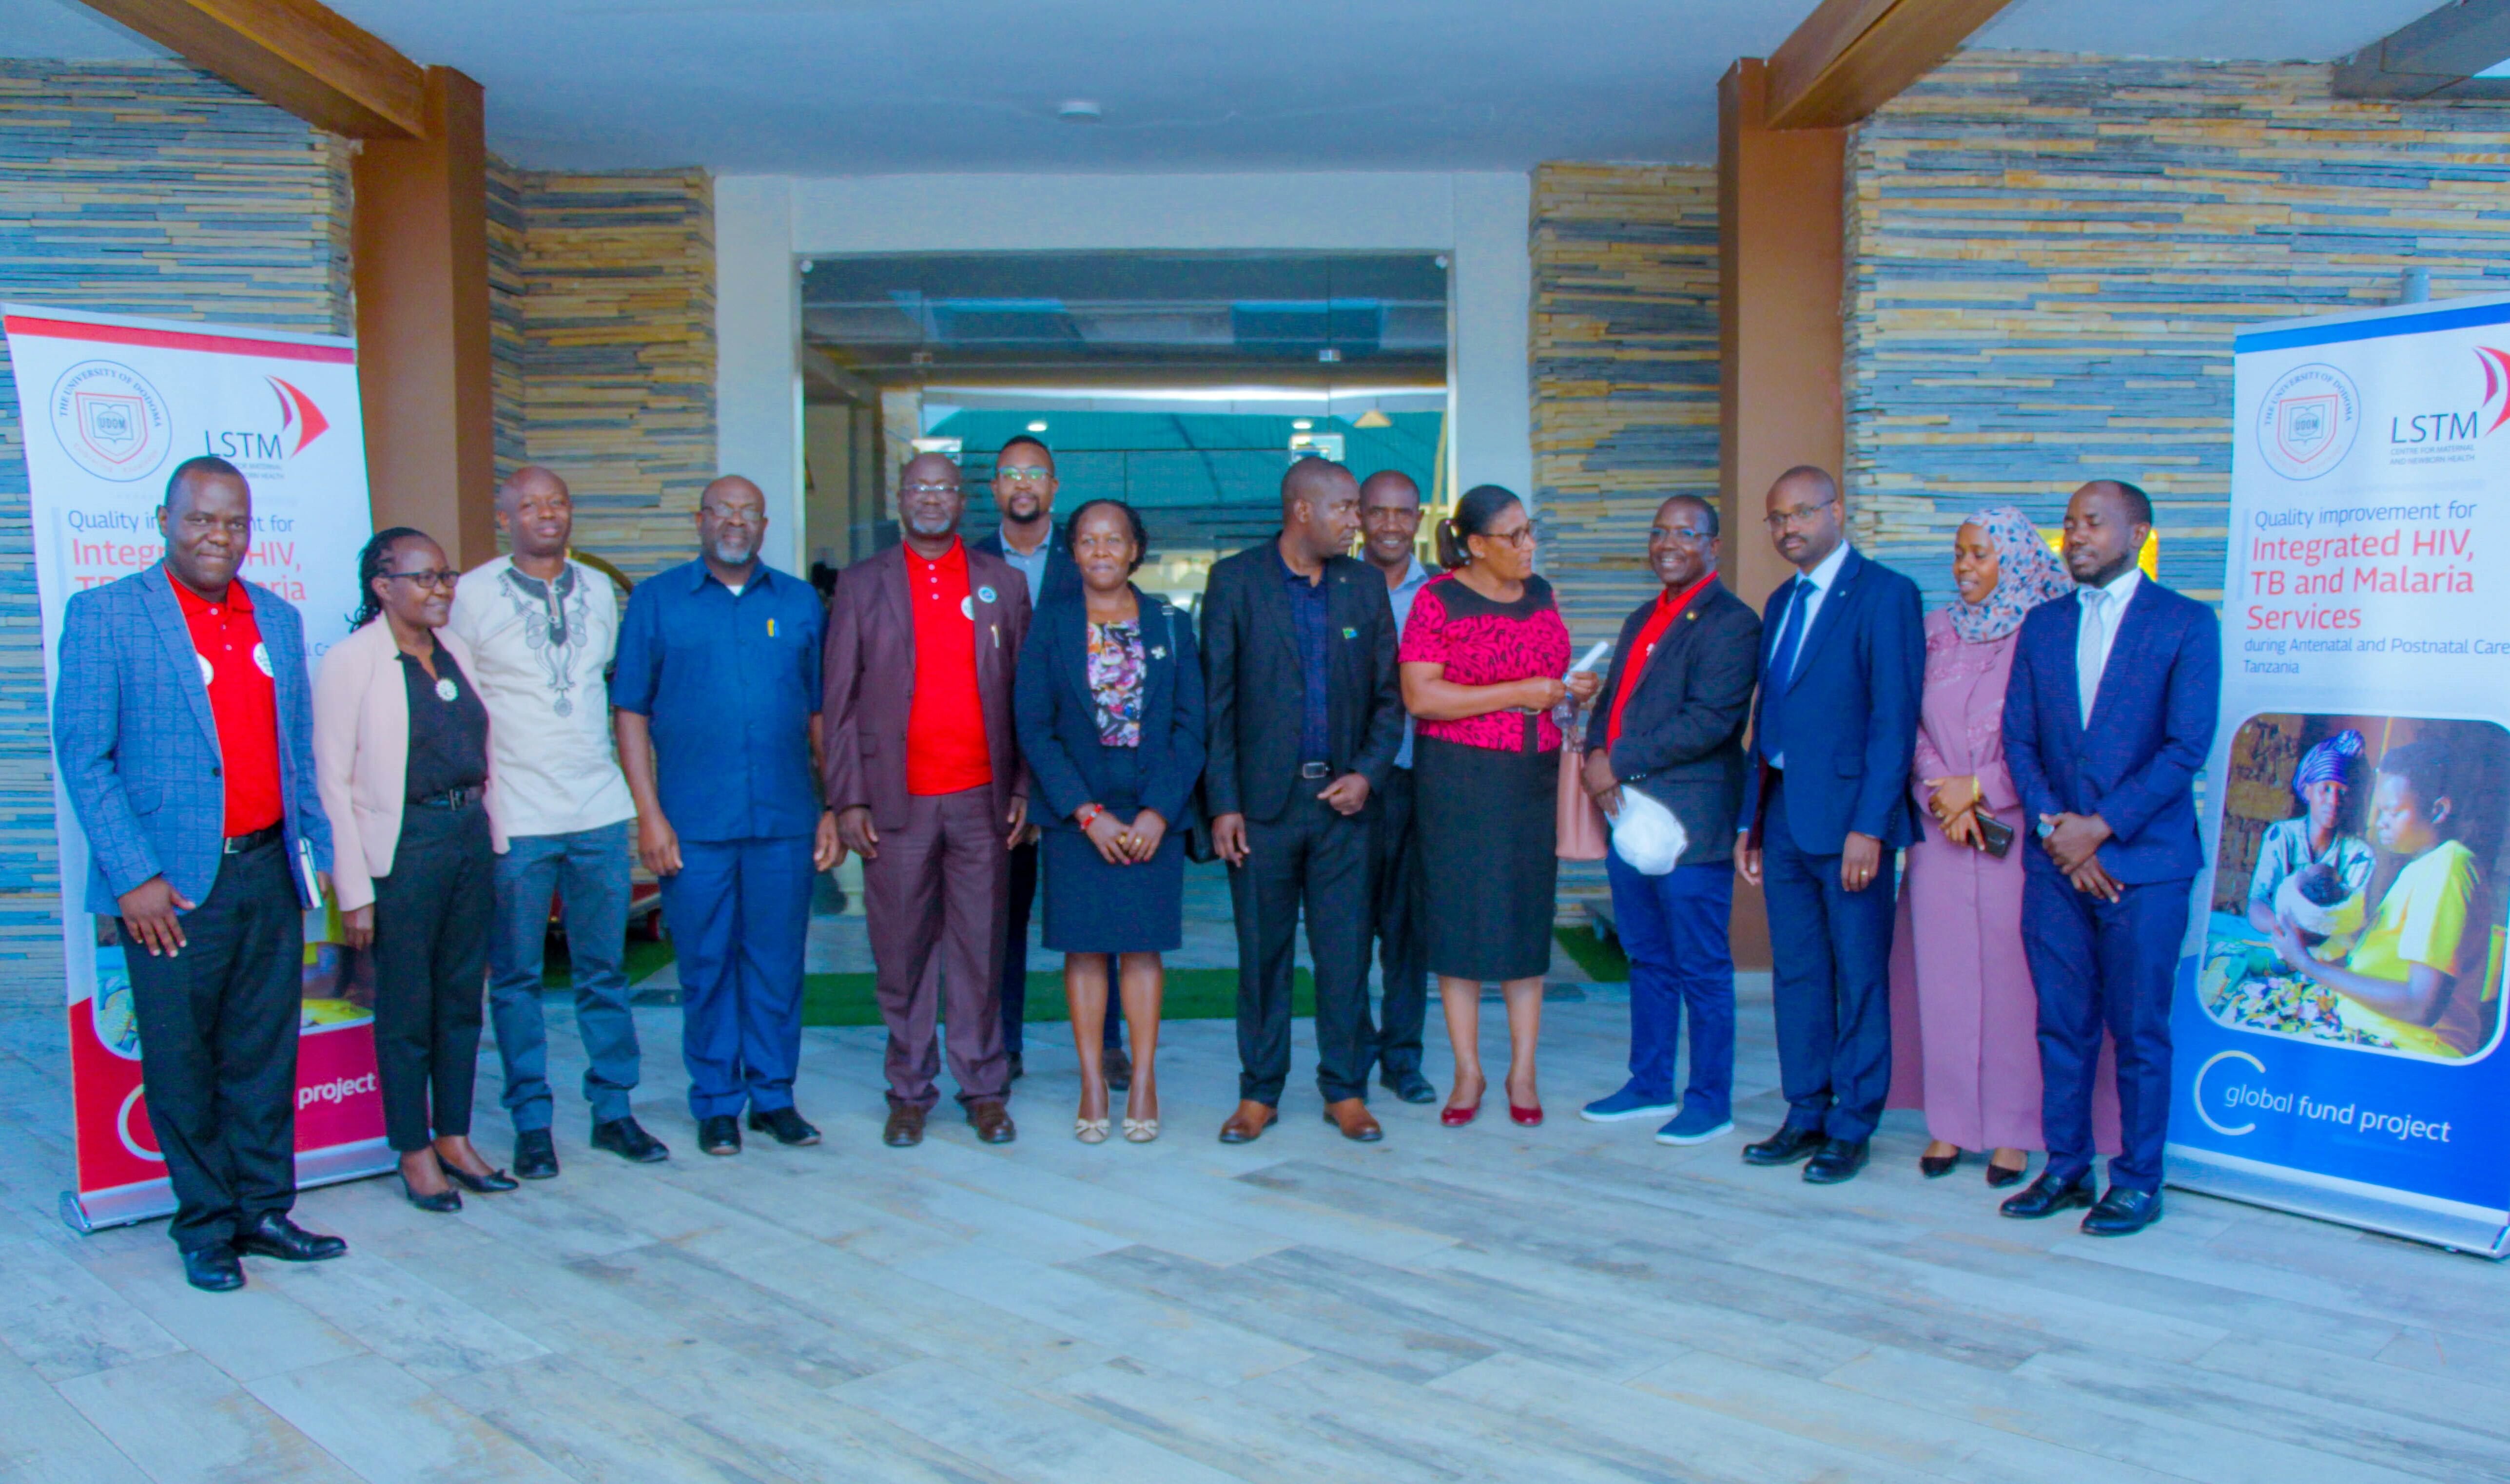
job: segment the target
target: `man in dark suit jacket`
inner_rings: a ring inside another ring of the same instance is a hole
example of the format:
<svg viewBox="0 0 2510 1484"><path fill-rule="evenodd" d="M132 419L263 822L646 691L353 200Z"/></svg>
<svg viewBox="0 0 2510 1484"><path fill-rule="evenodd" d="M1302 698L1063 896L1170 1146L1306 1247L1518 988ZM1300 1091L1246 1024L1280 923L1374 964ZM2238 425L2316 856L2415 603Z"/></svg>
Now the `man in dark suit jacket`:
<svg viewBox="0 0 2510 1484"><path fill-rule="evenodd" d="M1022 434L1007 440L996 456L992 491L1003 519L1000 527L971 543L974 551L1003 558L1025 579L1033 614L1049 601L1080 601L1084 588L1066 537L1053 525L1052 513L1060 485L1051 452L1044 440ZM1001 1021L1011 1079L1024 1076L1023 1042L1028 935L1039 880L1038 828L1033 822L1010 854L1005 945L1000 981ZM1105 1020L1104 1069L1111 1089L1128 1088L1131 1065L1122 1042L1121 997L1111 996Z"/></svg>
<svg viewBox="0 0 2510 1484"><path fill-rule="evenodd" d="M1028 780L1014 744L1014 671L1031 614L1025 581L1001 559L967 548L957 533L965 503L957 465L930 452L907 463L898 488L902 543L848 568L837 588L823 659L823 790L844 846L863 858L866 924L875 959L877 993L890 1034L886 1062L891 1109L883 1139L894 1148L919 1144L936 1090L935 1016L945 996L948 1058L969 1122L986 1143L1013 1140L998 997L1009 848L1025 832ZM942 960L939 986L927 971L936 952Z"/></svg>
<svg viewBox="0 0 2510 1484"><path fill-rule="evenodd" d="M1645 876L1614 853L1606 857L1617 934L1631 961L1631 1045L1628 1081L1618 1091L1584 1106L1580 1116L1594 1122L1669 1118L1655 1138L1673 1146L1701 1144L1730 1132L1734 1037L1734 982L1730 941L1734 823L1747 770L1742 742L1758 669L1761 620L1718 581L1719 520L1713 504L1685 493L1660 504L1648 539L1649 563L1664 588L1625 619L1597 711L1589 720L1584 783L1609 814L1617 814L1623 789L1637 789L1669 809L1690 841L1673 870ZM1692 1039L1688 1083L1677 1104L1671 1073L1686 1006Z"/></svg>
<svg viewBox="0 0 2510 1484"><path fill-rule="evenodd" d="M310 684L301 618L279 594L238 577L252 536L250 494L245 476L222 459L199 456L175 468L157 514L166 556L148 570L71 596L64 613L52 722L62 784L91 853L84 910L118 919L140 1042L146 1105L178 1207L171 1228L193 1287L221 1292L244 1285L239 1252L301 1262L340 1256L346 1243L294 1225L294 1121L304 913L326 892L332 834L314 783Z"/></svg>
<svg viewBox="0 0 2510 1484"><path fill-rule="evenodd" d="M2135 563L2151 526L2150 499L2138 486L2098 479L2073 493L2065 517L2065 559L2078 585L2077 601L2042 603L2020 628L2002 720L2005 758L2039 843L2025 858L2024 945L2037 996L2047 1166L2031 1188L2003 1202L2003 1214L2030 1219L2091 1204L2080 1229L2093 1236L2130 1235L2157 1220L2171 1088L2170 998L2189 911L2191 882L2202 863L2191 786L2217 730L2221 657L2218 622L2209 608L2143 577ZM2113 1040L2123 1151L2110 1162L2110 1189L2095 1206L2091 1193L2094 1147L2090 1103L2104 1028Z"/></svg>
<svg viewBox="0 0 2510 1484"><path fill-rule="evenodd" d="M1238 1030L1241 1102L1220 1131L1222 1143L1250 1142L1274 1121L1289 1068L1293 935L1303 902L1315 972L1319 1084L1329 1120L1352 1140L1375 1141L1383 1132L1364 1103L1374 1033L1366 994L1370 900L1368 826L1362 815L1400 745L1404 714L1397 686L1395 624L1383 578L1346 552L1359 525L1357 483L1347 469L1309 457L1294 464L1282 482L1282 529L1277 539L1222 559L1211 570L1201 617L1209 731L1205 790L1215 851L1229 862L1239 951Z"/></svg>
<svg viewBox="0 0 2510 1484"><path fill-rule="evenodd" d="M1799 467L1779 476L1766 496L1767 524L1777 552L1798 569L1765 608L1761 681L1738 869L1747 882L1765 887L1773 956L1773 988L1786 1120L1776 1134L1744 1150L1746 1161L1773 1166L1810 1158L1804 1178L1824 1185L1851 1179L1862 1166L1886 1095L1891 1065L1886 975L1895 910L1895 853L1916 839L1911 774L1923 673L1922 625L1918 588L1907 577L1860 555L1844 539L1844 505L1834 477L1818 468Z"/></svg>

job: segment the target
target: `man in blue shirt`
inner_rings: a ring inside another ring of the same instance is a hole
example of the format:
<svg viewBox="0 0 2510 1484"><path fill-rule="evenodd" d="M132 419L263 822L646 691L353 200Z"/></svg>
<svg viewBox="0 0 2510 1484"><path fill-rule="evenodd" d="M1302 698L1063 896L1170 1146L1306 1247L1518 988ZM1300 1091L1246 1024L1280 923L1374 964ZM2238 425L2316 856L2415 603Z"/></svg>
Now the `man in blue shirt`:
<svg viewBox="0 0 2510 1484"><path fill-rule="evenodd" d="M1401 743L1370 819L1373 889L1373 929L1382 975L1382 1011L1375 1044L1382 1084L1409 1104L1435 1102L1437 1092L1421 1072L1426 998L1426 872L1416 844L1414 780L1412 773L1413 722L1406 715ZM1417 482L1398 470L1374 473L1360 484L1361 556L1385 578L1399 639L1417 594L1431 576L1415 552L1424 505Z"/></svg>
<svg viewBox="0 0 2510 1484"><path fill-rule="evenodd" d="M764 494L748 479L727 475L705 487L697 515L700 559L661 572L634 588L623 623L611 691L621 761L636 805L638 854L663 884L664 910L677 952L684 1018L683 1051L701 1148L709 1155L738 1154L743 1106L749 1125L787 1145L817 1144L820 1134L793 1109L807 923L815 876L842 858L833 817L819 803L817 786L822 607L810 584L766 566L756 555L768 521Z"/></svg>

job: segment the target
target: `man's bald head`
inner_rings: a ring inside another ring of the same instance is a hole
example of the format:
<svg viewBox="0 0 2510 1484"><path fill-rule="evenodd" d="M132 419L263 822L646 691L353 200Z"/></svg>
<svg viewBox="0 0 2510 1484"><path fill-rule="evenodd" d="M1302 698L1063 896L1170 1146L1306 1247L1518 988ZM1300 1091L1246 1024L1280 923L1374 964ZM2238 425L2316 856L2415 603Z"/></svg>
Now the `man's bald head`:
<svg viewBox="0 0 2510 1484"><path fill-rule="evenodd" d="M938 557L956 537L966 503L961 472L955 461L940 452L925 452L910 459L901 470L897 506L903 538L929 559Z"/></svg>
<svg viewBox="0 0 2510 1484"><path fill-rule="evenodd" d="M553 492L559 495L568 495L570 491L566 481L552 470L543 466L525 465L516 469L500 484L496 498L499 509L512 509L516 502L530 495Z"/></svg>
<svg viewBox="0 0 2510 1484"><path fill-rule="evenodd" d="M1774 548L1781 556L1802 571L1809 573L1836 551L1844 539L1844 511L1836 479L1822 468L1806 465L1790 468L1772 482L1766 498L1766 522Z"/></svg>
<svg viewBox="0 0 2510 1484"><path fill-rule="evenodd" d="M703 491L697 514L702 550L708 561L723 569L746 569L756 558L768 521L767 504L762 489L747 477L727 474L708 483Z"/></svg>
<svg viewBox="0 0 2510 1484"><path fill-rule="evenodd" d="M1359 484L1359 511L1362 526L1363 553L1367 559L1389 574L1408 572L1414 557L1423 512L1420 488L1412 477L1398 470L1385 470L1372 475Z"/></svg>
<svg viewBox="0 0 2510 1484"><path fill-rule="evenodd" d="M1303 547L1313 559L1320 560L1347 552L1360 525L1358 483L1347 467L1310 455L1297 460L1284 475L1281 489L1283 535Z"/></svg>
<svg viewBox="0 0 2510 1484"><path fill-rule="evenodd" d="M1281 485L1282 508L1286 518L1294 502L1303 500L1314 504L1331 498L1331 494L1347 487L1356 494L1357 482L1347 467L1311 454L1296 460L1285 474Z"/></svg>
<svg viewBox="0 0 2510 1484"><path fill-rule="evenodd" d="M498 488L495 508L497 524L507 534L514 558L540 568L563 557L571 540L572 509L571 494L564 479L544 466L529 465L516 469Z"/></svg>

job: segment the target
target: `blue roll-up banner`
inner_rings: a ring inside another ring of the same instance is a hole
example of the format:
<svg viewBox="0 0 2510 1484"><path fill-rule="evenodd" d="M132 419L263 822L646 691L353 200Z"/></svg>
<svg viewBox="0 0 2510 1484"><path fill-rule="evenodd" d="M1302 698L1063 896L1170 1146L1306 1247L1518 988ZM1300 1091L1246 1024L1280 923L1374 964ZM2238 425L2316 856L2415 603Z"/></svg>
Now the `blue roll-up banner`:
<svg viewBox="0 0 2510 1484"><path fill-rule="evenodd" d="M2235 451L2224 594L2224 720L2209 766L2208 879L2199 884L2194 950L2184 962L2173 1020L2177 1091L2171 1123L2171 1183L2498 1257L2510 1250L2510 1054L2501 1049L2505 915L2510 912L2510 296L2260 325L2235 340Z"/></svg>

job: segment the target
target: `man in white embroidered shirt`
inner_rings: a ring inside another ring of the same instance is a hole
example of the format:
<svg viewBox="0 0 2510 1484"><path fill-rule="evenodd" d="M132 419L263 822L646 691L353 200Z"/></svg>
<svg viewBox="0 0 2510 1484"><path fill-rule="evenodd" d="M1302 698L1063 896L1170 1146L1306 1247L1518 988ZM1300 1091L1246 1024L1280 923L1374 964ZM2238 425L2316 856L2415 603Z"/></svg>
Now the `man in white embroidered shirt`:
<svg viewBox="0 0 2510 1484"><path fill-rule="evenodd" d="M547 1037L541 1002L546 932L553 894L562 900L578 1030L589 1059L583 1090L591 1107L591 1144L635 1162L658 1162L669 1152L632 1118L629 1099L639 1081L640 1055L624 970L626 923L630 892L632 799L614 755L606 673L617 644L620 604L609 577L568 556L573 511L566 481L548 469L529 465L514 472L497 492L497 518L513 552L467 573L457 590L450 627L475 655L474 679L490 713L494 804L510 834L510 850L495 860L496 923L489 955L491 1012L506 1079L503 1100L517 1133L513 1171L523 1178L551 1178L559 1172L552 1139L553 1096L547 1078Z"/></svg>

